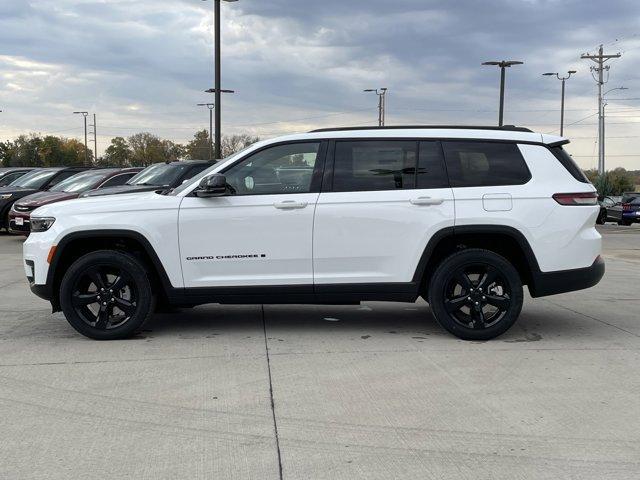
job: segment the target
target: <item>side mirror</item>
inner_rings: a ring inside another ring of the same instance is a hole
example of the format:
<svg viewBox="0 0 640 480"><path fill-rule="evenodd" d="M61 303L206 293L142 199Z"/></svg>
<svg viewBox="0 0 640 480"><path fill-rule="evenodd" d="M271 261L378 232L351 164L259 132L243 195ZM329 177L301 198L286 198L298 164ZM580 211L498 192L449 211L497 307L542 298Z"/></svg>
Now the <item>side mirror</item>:
<svg viewBox="0 0 640 480"><path fill-rule="evenodd" d="M197 196L202 198L224 196L227 191L227 185L225 176L221 174L213 174L203 178L200 182L199 187L195 192Z"/></svg>

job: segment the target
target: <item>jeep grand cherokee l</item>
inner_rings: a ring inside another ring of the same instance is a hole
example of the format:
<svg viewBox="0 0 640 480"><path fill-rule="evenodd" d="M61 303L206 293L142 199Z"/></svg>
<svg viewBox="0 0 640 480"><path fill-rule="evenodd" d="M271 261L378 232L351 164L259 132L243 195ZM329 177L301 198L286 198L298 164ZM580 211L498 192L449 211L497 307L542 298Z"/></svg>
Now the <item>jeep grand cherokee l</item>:
<svg viewBox="0 0 640 480"><path fill-rule="evenodd" d="M24 245L24 267L33 292L51 302L54 310L62 310L70 324L79 332L96 340L129 337L153 314L156 304L191 306L208 303L288 303L355 304L368 300L412 302L425 297L438 323L462 339L490 339L503 333L519 318L525 284L534 298L597 285L604 273L600 236L594 227L599 208L595 189L562 149L565 139L515 127L404 127L329 129L264 141L214 166L169 194L150 193L88 198L41 207L32 213L32 234Z"/></svg>

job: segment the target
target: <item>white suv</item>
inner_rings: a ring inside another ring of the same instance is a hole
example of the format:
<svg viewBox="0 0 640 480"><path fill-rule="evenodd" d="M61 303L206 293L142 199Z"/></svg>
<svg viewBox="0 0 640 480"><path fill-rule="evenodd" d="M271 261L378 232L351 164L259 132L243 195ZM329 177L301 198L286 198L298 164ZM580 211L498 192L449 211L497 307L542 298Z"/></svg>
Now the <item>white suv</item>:
<svg viewBox="0 0 640 480"><path fill-rule="evenodd" d="M160 307L223 303L357 304L362 301L414 302L422 295L443 327L462 339L490 339L505 332L516 320L523 304L523 284L536 297L591 287L602 279L601 238L594 226L599 211L595 189L561 147L567 140L515 127L396 127L327 129L260 142L218 164L169 194L147 193L80 199L42 207L32 212L32 234L24 244L25 270L34 294L51 301L54 311L62 310L73 328L94 339L115 339L130 336Z"/></svg>

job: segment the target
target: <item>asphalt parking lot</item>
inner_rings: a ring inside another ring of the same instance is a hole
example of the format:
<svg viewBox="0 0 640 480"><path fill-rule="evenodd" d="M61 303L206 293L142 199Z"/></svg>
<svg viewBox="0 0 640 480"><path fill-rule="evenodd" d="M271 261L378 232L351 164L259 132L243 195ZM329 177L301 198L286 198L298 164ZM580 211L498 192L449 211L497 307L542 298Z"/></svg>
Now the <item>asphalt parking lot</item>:
<svg viewBox="0 0 640 480"><path fill-rule="evenodd" d="M367 303L361 306L205 306L175 314L156 316L136 339L113 342L92 342L73 331L60 313L51 315L49 305L30 294L21 263L21 238L0 235L0 479L355 479L443 479L625 479L640 477L640 228L608 225L602 227L607 274L595 289L527 301L518 324L504 336L491 342L463 342L449 335L436 324L426 304Z"/></svg>

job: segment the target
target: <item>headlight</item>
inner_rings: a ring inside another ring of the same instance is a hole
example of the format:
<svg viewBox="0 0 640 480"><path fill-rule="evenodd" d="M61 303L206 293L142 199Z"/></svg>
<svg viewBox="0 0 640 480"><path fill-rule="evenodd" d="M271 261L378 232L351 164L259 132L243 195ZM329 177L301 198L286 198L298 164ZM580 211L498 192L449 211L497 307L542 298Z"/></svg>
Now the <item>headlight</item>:
<svg viewBox="0 0 640 480"><path fill-rule="evenodd" d="M30 228L31 232L43 232L48 230L55 222L55 218L51 217L31 217L30 222Z"/></svg>
<svg viewBox="0 0 640 480"><path fill-rule="evenodd" d="M11 198L14 195L10 193L8 194L4 194L0 195L0 199L4 200L7 199Z"/></svg>

